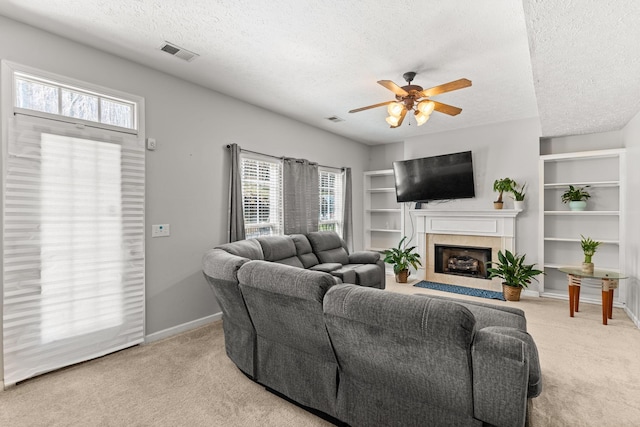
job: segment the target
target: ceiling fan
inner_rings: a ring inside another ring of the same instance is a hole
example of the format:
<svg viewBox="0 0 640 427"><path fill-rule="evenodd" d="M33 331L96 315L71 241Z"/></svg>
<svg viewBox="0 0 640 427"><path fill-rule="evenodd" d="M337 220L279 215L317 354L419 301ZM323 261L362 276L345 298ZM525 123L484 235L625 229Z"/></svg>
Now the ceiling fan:
<svg viewBox="0 0 640 427"><path fill-rule="evenodd" d="M402 75L408 84L401 87L389 80L381 80L377 82L395 94L396 101L389 101L360 108L349 111L349 113L353 113L388 105L388 109L389 116L385 119L391 128L399 127L402 123L408 111L413 111L419 127L429 119L430 115L434 110L449 115L454 116L460 113L463 109L431 100L430 97L443 93L468 87L472 85L471 81L464 78L430 88L424 89L420 86L411 84L417 72L408 72Z"/></svg>

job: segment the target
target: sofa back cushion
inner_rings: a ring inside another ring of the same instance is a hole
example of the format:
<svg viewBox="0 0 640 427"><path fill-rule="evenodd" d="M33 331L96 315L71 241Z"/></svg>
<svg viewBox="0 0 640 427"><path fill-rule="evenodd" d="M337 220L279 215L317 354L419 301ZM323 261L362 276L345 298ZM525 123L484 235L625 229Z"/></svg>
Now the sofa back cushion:
<svg viewBox="0 0 640 427"><path fill-rule="evenodd" d="M302 262L304 268L310 268L318 264L319 264L318 257L314 254L310 243L306 236L302 234L294 234L290 235L295 245L298 259Z"/></svg>
<svg viewBox="0 0 640 427"><path fill-rule="evenodd" d="M303 268L303 265L296 255L296 247L290 236L266 236L257 238L258 241L261 245L265 261L274 262L301 268Z"/></svg>
<svg viewBox="0 0 640 427"><path fill-rule="evenodd" d="M335 415L335 401L337 393L337 362L324 324L323 309L323 299L327 290L336 283L330 274L260 261L252 261L243 265L238 274L241 290L257 334L257 381L304 405Z"/></svg>
<svg viewBox="0 0 640 427"><path fill-rule="evenodd" d="M306 235L316 255L321 263L332 263L349 264L349 256L341 238L334 232L329 231L323 231L319 232L311 232Z"/></svg>
<svg viewBox="0 0 640 427"><path fill-rule="evenodd" d="M246 258L252 260L263 260L264 258L262 248L260 244L257 240L253 239L246 240L242 240L221 245L215 247L221 249L231 254Z"/></svg>
<svg viewBox="0 0 640 427"><path fill-rule="evenodd" d="M395 402L408 408L426 401L430 406L473 417L473 405L471 349L475 320L467 308L453 302L388 292L349 284L333 286L327 293L324 303L325 321L342 372L341 381L345 388L345 415L347 423L366 424L376 419L385 420L386 416L380 406L357 403L361 399L377 402Z"/></svg>

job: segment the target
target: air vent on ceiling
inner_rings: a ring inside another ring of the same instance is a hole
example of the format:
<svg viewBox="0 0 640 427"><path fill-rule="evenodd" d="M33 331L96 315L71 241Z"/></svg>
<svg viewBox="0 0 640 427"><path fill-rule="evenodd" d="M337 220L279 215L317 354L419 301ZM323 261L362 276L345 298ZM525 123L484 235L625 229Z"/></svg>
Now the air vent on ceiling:
<svg viewBox="0 0 640 427"><path fill-rule="evenodd" d="M326 119L332 122L336 123L341 122L346 120L336 116L330 116L332 117L327 117Z"/></svg>
<svg viewBox="0 0 640 427"><path fill-rule="evenodd" d="M186 49L180 47L170 43L166 41L159 49L163 51L179 58L188 62L192 61L194 59L199 56L199 55Z"/></svg>

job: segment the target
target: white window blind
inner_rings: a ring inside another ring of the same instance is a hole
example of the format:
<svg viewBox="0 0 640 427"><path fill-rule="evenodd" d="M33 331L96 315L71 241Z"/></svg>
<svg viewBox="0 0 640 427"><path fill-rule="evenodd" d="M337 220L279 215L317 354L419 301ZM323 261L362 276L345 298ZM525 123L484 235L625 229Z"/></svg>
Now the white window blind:
<svg viewBox="0 0 640 427"><path fill-rule="evenodd" d="M4 208L3 309L4 380L9 385L38 374L102 355L142 342L144 338L144 220L145 160L144 143L136 135L91 128L79 129L74 125L47 119L17 115L10 119L5 176Z"/></svg>
<svg viewBox="0 0 640 427"><path fill-rule="evenodd" d="M319 231L334 231L342 237L343 211L342 172L336 172L324 169L319 169L319 202L320 206Z"/></svg>
<svg viewBox="0 0 640 427"><path fill-rule="evenodd" d="M277 160L270 160L247 157L243 156L241 160L241 172L243 203L243 209L246 239L269 235L278 235L283 234L282 189L282 163Z"/></svg>

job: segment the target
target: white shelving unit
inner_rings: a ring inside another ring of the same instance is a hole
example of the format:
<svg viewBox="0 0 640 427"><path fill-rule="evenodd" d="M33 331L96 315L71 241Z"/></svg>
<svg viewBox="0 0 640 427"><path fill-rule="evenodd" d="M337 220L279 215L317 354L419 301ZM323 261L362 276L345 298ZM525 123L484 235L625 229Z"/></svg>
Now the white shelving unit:
<svg viewBox="0 0 640 427"><path fill-rule="evenodd" d="M565 274L557 269L564 266L579 266L584 258L580 244L581 235L602 242L593 258L596 269L624 272L625 251L625 211L624 206L625 178L625 149L605 150L542 155L539 161L540 192L539 233L539 259L546 274L540 278L539 290L541 295L560 298L568 298L567 279ZM568 205L561 203L561 195L571 185L578 187L586 187L591 196L585 211L570 211ZM594 281L591 287L588 280L581 293L581 300L601 304L599 281ZM624 300L625 284L621 279L619 289L615 294L614 304Z"/></svg>
<svg viewBox="0 0 640 427"><path fill-rule="evenodd" d="M405 225L404 205L396 202L396 198L393 169L364 172L364 245L367 250L381 251L396 246L404 235Z"/></svg>

